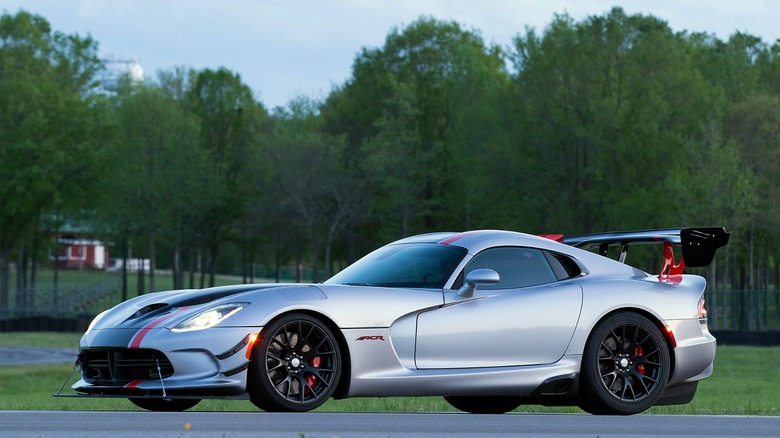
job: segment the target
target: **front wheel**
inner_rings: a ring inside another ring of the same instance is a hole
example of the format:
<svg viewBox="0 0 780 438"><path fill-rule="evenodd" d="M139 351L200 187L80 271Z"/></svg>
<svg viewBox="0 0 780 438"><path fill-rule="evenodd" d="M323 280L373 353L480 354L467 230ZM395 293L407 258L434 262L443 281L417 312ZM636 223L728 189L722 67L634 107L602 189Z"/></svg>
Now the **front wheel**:
<svg viewBox="0 0 780 438"><path fill-rule="evenodd" d="M466 412L477 414L502 414L516 409L521 403L520 398L511 396L445 396L444 398L450 405L459 410Z"/></svg>
<svg viewBox="0 0 780 438"><path fill-rule="evenodd" d="M611 316L597 324L588 340L583 354L580 384L580 408L593 414L611 414L628 415L641 412L651 407L662 395L669 377L670 369L669 349L657 326L645 317L634 313L622 312Z"/></svg>
<svg viewBox="0 0 780 438"><path fill-rule="evenodd" d="M184 411L193 407L199 403L201 399L176 399L154 398L129 398L129 401L139 407L150 411L167 412L177 412Z"/></svg>
<svg viewBox="0 0 780 438"><path fill-rule="evenodd" d="M289 412L300 412L312 410L324 403L335 391L341 371L341 356L337 340L329 328L317 319L305 314L289 314L271 323L263 332L260 344L254 349L250 369L250 379L248 389L251 401L259 408L266 411Z"/></svg>

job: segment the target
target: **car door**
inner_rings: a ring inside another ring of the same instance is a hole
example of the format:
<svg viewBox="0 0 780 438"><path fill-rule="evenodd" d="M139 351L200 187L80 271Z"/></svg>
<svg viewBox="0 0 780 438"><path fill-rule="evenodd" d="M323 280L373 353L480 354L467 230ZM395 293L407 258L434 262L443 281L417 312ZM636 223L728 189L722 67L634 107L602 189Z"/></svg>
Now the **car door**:
<svg viewBox="0 0 780 438"><path fill-rule="evenodd" d="M550 256L540 249L520 247L501 247L486 250L474 256L464 269L464 274L474 269L487 268L497 271L502 281L493 285L480 286L472 298L460 298L455 290L445 292L445 306L418 314L415 357L418 369L491 367L548 364L558 361L566 351L579 317L582 299L582 291L576 279L561 279L550 264Z"/></svg>

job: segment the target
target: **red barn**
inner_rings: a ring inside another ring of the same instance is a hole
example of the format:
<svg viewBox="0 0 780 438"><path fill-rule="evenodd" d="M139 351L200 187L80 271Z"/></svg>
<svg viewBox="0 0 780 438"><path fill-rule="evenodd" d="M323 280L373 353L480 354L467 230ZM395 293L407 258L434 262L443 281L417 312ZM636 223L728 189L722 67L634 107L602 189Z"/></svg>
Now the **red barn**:
<svg viewBox="0 0 780 438"><path fill-rule="evenodd" d="M97 240L75 239L60 238L56 258L50 254L49 259L56 263L57 267L65 269L73 269L104 270L108 268L109 254L103 242Z"/></svg>

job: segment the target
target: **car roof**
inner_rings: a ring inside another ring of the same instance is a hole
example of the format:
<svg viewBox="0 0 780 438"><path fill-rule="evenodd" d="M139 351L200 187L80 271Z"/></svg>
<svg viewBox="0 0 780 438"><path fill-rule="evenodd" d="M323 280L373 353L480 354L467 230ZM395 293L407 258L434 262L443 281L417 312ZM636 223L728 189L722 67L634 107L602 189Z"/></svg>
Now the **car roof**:
<svg viewBox="0 0 780 438"><path fill-rule="evenodd" d="M571 247L548 239L533 235L513 231L497 230L473 230L464 232L442 232L423 234L406 238L393 242L393 244L426 243L459 246L467 249L469 253L474 254L490 247L501 246L529 246L565 252L570 252Z"/></svg>

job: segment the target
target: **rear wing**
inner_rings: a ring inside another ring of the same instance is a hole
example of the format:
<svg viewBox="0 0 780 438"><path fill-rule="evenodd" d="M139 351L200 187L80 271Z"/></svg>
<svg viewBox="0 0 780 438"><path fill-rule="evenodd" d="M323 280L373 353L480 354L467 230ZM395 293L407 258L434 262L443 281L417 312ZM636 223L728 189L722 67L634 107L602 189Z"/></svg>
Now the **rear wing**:
<svg viewBox="0 0 780 438"><path fill-rule="evenodd" d="M725 246L728 242L730 235L723 227L697 227L693 228L680 228L619 232L600 233L568 236L562 235L547 235L543 236L565 244L587 250L597 248L600 255L607 256L609 247L620 246L618 261L624 263L629 245L640 244L662 244L664 248L664 263L659 278L665 278L681 274L685 266L694 267L704 267L711 263L718 248ZM673 249L674 244L682 247L682 259L675 265Z"/></svg>

